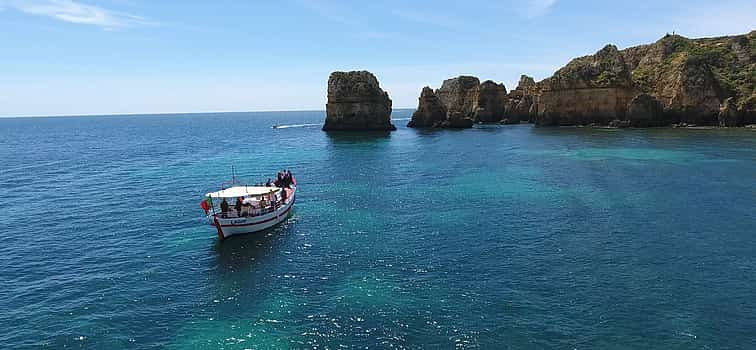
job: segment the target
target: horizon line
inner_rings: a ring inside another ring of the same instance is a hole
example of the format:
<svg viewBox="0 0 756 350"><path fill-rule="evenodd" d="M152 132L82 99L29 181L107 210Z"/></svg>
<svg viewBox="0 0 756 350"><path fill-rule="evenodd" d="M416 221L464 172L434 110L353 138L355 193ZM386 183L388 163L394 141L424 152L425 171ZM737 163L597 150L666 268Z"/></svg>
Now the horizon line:
<svg viewBox="0 0 756 350"><path fill-rule="evenodd" d="M0 115L0 119L36 118L44 118L89 117L98 117L141 116L157 116L180 115L216 114L228 114L251 113L272 113L295 112L321 112L326 113L325 109L320 110L316 109L292 109L288 110L261 110L239 111L216 111L194 112L169 112L147 113L116 113L98 114L94 113L74 114L62 114L40 115L33 114L27 115ZM392 111L399 110L411 110L417 108L403 107L399 107L397 108L392 108Z"/></svg>

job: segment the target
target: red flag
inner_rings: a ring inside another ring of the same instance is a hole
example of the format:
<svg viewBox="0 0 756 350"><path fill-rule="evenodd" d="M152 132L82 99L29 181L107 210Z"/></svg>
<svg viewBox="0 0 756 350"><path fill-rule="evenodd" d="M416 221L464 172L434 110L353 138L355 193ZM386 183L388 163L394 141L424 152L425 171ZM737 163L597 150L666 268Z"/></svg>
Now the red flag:
<svg viewBox="0 0 756 350"><path fill-rule="evenodd" d="M203 200L200 205L200 206L205 212L207 214L210 208L207 200Z"/></svg>

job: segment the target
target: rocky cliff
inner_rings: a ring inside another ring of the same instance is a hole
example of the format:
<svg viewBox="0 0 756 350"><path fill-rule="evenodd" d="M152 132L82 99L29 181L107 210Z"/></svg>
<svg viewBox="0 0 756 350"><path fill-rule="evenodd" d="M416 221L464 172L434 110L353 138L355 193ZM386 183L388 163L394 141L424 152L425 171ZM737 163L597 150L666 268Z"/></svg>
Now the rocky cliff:
<svg viewBox="0 0 756 350"><path fill-rule="evenodd" d="M380 88L378 80L372 73L365 71L353 71L349 72L335 72L330 75L328 82L328 87L326 111L326 117L323 130L328 131L377 131L396 130L395 126L391 124L390 118L392 102L387 93Z"/></svg>
<svg viewBox="0 0 756 350"><path fill-rule="evenodd" d="M423 105L431 102L430 92L422 91L417 121L414 116L410 126L470 127L475 122L518 123L522 121L530 121L542 126L573 125L599 125L647 127L680 124L739 126L756 123L756 30L748 34L713 38L690 39L677 35L666 35L655 43L619 50L615 45L607 45L595 54L574 59L551 76L537 83L530 77L523 75L516 89L508 93L503 85L488 81L480 84L477 77L463 76L445 80L435 94L446 109L446 119L439 123L440 113L435 105ZM430 108L435 110L433 122L427 122Z"/></svg>
<svg viewBox="0 0 756 350"><path fill-rule="evenodd" d="M690 39L677 35L668 35L654 43L620 50L609 44L595 54L575 59L559 70L552 76L538 83L540 91L536 96L535 120L538 125L561 125L610 124L619 121L626 121L628 125L641 127L668 125L677 123L736 126L756 120L752 109L756 75L756 31L745 35L698 39Z"/></svg>

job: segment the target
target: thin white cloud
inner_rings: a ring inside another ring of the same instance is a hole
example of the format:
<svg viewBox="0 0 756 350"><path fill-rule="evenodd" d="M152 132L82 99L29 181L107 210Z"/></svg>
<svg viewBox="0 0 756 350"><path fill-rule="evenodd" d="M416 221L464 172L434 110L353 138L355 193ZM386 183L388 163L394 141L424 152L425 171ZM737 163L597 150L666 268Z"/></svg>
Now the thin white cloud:
<svg viewBox="0 0 756 350"><path fill-rule="evenodd" d="M556 4L557 0L529 0L525 2L524 15L529 18L533 18L541 16L545 14Z"/></svg>
<svg viewBox="0 0 756 350"><path fill-rule="evenodd" d="M32 15L43 16L53 18L61 21L78 24L93 25L108 29L122 28L140 25L152 24L146 18L103 8L71 0L25 0L9 2L7 5L20 11Z"/></svg>

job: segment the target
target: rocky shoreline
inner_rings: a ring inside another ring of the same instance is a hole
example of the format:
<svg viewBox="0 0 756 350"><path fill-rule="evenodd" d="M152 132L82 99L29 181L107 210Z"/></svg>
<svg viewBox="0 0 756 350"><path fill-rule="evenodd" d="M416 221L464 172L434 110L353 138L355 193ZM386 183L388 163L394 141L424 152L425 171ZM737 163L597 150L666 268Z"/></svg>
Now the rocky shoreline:
<svg viewBox="0 0 756 350"><path fill-rule="evenodd" d="M538 82L523 74L516 88L508 92L504 85L488 80L481 82L476 76L461 76L445 80L439 89L423 88L418 99L418 106L407 126L419 128L470 128L476 123L495 123L514 124L527 121L542 126L658 127L663 126L688 127L696 126L737 127L756 124L756 30L747 34L710 38L690 39L677 35L666 35L654 43L619 50L615 45L607 45L594 54L574 59L551 76ZM332 89L333 74L329 82L329 98L325 130L372 130L376 127L388 130L391 102L386 93L381 90L374 76L367 72L336 73L338 77L354 74L362 78L337 79L339 89Z"/></svg>

